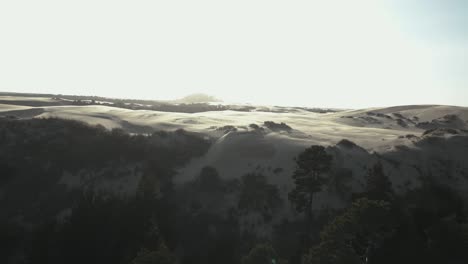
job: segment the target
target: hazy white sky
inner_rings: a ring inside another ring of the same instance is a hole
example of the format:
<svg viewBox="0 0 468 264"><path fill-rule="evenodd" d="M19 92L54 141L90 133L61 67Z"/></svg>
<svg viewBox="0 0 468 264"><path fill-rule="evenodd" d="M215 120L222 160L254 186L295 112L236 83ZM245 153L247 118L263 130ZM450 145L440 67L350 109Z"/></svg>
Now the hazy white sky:
<svg viewBox="0 0 468 264"><path fill-rule="evenodd" d="M82 0L78 1L50 0L35 1L3 0L0 4L0 91L76 94L152 99L170 99L201 91L228 101L266 104L341 107L359 107L410 104L441 104L468 105L468 1L460 0L338 0L305 1L247 0L225 1L221 0L157 1Z"/></svg>

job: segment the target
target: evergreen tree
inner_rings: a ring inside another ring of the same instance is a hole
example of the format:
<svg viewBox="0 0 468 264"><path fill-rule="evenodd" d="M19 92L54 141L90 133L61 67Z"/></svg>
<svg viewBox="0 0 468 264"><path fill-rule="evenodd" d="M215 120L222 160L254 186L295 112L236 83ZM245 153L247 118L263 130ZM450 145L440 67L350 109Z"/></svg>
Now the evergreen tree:
<svg viewBox="0 0 468 264"><path fill-rule="evenodd" d="M218 172L214 167L208 166L204 166L201 170L196 182L200 191L207 192L212 192L219 191L222 187L222 182Z"/></svg>
<svg viewBox="0 0 468 264"><path fill-rule="evenodd" d="M354 264L358 264L371 261L374 250L380 247L386 237L390 236L395 223L392 219L389 203L382 201L376 201L363 198L353 203L351 207L345 211L343 215L339 216L333 221L325 227L321 234L321 241L319 245L313 248L304 258L304 264L340 264L345 263Z"/></svg>
<svg viewBox="0 0 468 264"><path fill-rule="evenodd" d="M325 147L315 145L308 148L297 157L296 162L297 166L293 176L295 187L289 194L289 199L294 205L298 212L305 212L310 220L312 217L312 203L314 194L321 191L322 186L326 180L324 175L330 171L332 162L332 156L326 153Z"/></svg>
<svg viewBox="0 0 468 264"><path fill-rule="evenodd" d="M366 179L367 183L365 191L367 197L372 200L381 200L388 201L392 200L394 195L392 187L392 184L386 175L385 175L383 167L381 162L377 162L368 170L368 174Z"/></svg>
<svg viewBox="0 0 468 264"><path fill-rule="evenodd" d="M241 187L241 192L239 197L238 206L239 209L248 212L259 212L263 215L266 220L271 218L273 211L281 206L282 202L277 186L269 183L264 175L254 173L250 173L242 176Z"/></svg>

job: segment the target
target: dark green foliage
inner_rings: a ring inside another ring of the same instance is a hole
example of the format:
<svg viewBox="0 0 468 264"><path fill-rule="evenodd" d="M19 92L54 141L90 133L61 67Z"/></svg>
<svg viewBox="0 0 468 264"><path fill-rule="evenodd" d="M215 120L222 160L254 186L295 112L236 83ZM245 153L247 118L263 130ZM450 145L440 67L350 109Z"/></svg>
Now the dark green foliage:
<svg viewBox="0 0 468 264"><path fill-rule="evenodd" d="M200 263L213 264L221 263L230 264L237 264L239 261L239 248L241 244L239 225L235 216L231 215L219 215L204 211L197 214L185 214L181 215L176 219L173 220L177 222L177 235L179 242L179 246L183 254L181 257L181 263L188 264L196 264Z"/></svg>
<svg viewBox="0 0 468 264"><path fill-rule="evenodd" d="M268 183L266 178L264 175L253 173L252 173L242 176L240 189L241 191L238 204L238 209L249 212L259 212L263 214L265 218L269 218L274 210L281 206L282 202L280 197L278 188L274 185Z"/></svg>
<svg viewBox="0 0 468 264"><path fill-rule="evenodd" d="M177 209L177 215L171 220L176 229L177 247L181 253L179 256L180 262L186 264L195 263L218 264L216 263L238 264L240 256L239 253L241 244L239 226L237 216L237 209L231 207L234 206L232 199L227 199L227 196L237 195L239 191L239 182L231 180L223 180L220 176L215 168L207 166L203 168L193 181L179 186L176 195L177 200L174 205Z"/></svg>
<svg viewBox="0 0 468 264"><path fill-rule="evenodd" d="M14 248L3 247L9 253L1 256L11 259L26 258L31 263L129 263L141 247L152 248L151 227L156 225L161 227L161 233L172 246L175 240L173 219L175 208L171 200L173 195L172 178L177 167L182 165L192 157L203 154L208 148L210 142L194 134L180 130L173 132L158 132L148 135L129 135L119 128L109 131L100 126L94 127L75 121L52 119L17 120L7 119L0 119L0 207L0 223L18 222L18 233L11 227L11 232L0 234L0 242L8 241L8 246ZM96 192L93 183L96 178L91 178L77 189L69 189L59 181L65 173L79 179L79 171L104 181L124 176L129 178L143 175L136 194L125 197L110 193L100 194ZM71 215L57 222L56 216L65 209L70 210ZM128 176L128 167L134 168L134 172Z"/></svg>
<svg viewBox="0 0 468 264"><path fill-rule="evenodd" d="M220 131L221 131L225 134L226 134L230 132L236 132L237 130L238 129L234 126L230 125L225 125L227 126L219 127L215 130Z"/></svg>
<svg viewBox="0 0 468 264"><path fill-rule="evenodd" d="M100 127L92 127L79 122L56 119L22 120L3 120L0 123L0 143L2 150L0 154L4 155L8 152L10 160L15 162L13 158L27 151L31 160L24 156L22 162L42 162L55 161L52 165L71 171L80 170L84 168L96 168L114 162L128 162L152 159L156 158L166 166L180 163L195 155L203 154L207 149L208 145L206 141L201 138L183 131L173 133L168 137L164 137L157 133L146 136L138 135L132 136L119 129L108 131Z"/></svg>
<svg viewBox="0 0 468 264"><path fill-rule="evenodd" d="M247 255L242 258L242 264L287 264L287 261L279 259L277 254L276 252L271 245L267 244L259 244L252 248L248 255Z"/></svg>
<svg viewBox="0 0 468 264"><path fill-rule="evenodd" d="M379 162L369 169L368 174L366 179L367 183L365 191L366 195L369 199L378 200L390 201L394 196L391 182L385 174L382 164Z"/></svg>
<svg viewBox="0 0 468 264"><path fill-rule="evenodd" d="M379 200L359 199L341 215L323 229L320 243L311 249L310 253L305 256L306 263L361 263L365 260L369 263L385 264L398 263L467 263L468 259L467 244L468 239L466 211L466 204L452 190L430 181L422 186L422 188L412 191L403 197L394 197L387 202Z"/></svg>
<svg viewBox="0 0 468 264"><path fill-rule="evenodd" d="M343 139L341 140L337 143L337 146L343 146L350 149L358 146L353 142L347 139Z"/></svg>
<svg viewBox="0 0 468 264"><path fill-rule="evenodd" d="M260 129L260 128L257 124L251 123L253 124L249 124L249 127L255 130Z"/></svg>
<svg viewBox="0 0 468 264"><path fill-rule="evenodd" d="M321 234L321 240L320 244L312 249L309 254L305 256L304 263L316 263L320 264L325 263L331 264L352 263L363 263L370 258L374 248L378 248L386 237L392 234L394 223L390 213L390 208L388 203L381 201L375 201L364 198L353 203L351 207L346 210L344 214L336 218L335 220L325 227Z"/></svg>
<svg viewBox="0 0 468 264"><path fill-rule="evenodd" d="M1 194L9 200L0 199L1 212L0 217L8 218L13 216L21 209L24 213L23 217L26 222L32 221L36 222L56 214L70 204L72 200L76 198L76 193L70 192L59 182L64 173L68 173L79 179L78 172L85 172L90 175L99 175L104 171L108 172L103 177L111 177L118 178L121 171L127 171L128 166L137 167L135 173L139 172L143 174L140 191L153 194L166 192L171 189L172 179L175 168L182 165L191 158L206 153L210 142L194 134L188 133L182 130L170 133L154 133L150 135L129 135L120 129L106 130L101 126L94 127L75 121L55 119L12 120L0 118L0 187L3 193ZM87 187L91 187L95 178L90 178ZM41 210L35 210L37 206L41 206Z"/></svg>
<svg viewBox="0 0 468 264"><path fill-rule="evenodd" d="M25 235L25 231L23 229L19 224L15 223L0 221L0 263L14 263L16 259L20 258L23 252L22 253L21 243Z"/></svg>
<svg viewBox="0 0 468 264"><path fill-rule="evenodd" d="M395 205L401 212L399 218L399 225L393 237L385 243L381 250L376 257L376 263L393 263L398 260L401 263L413 263L417 262L432 263L468 263L468 254L466 247L468 239L468 235L466 231L468 220L466 216L466 212L467 204L451 190L444 186L430 181L425 182L422 188L410 192ZM404 258L404 262L399 260Z"/></svg>
<svg viewBox="0 0 468 264"><path fill-rule="evenodd" d="M161 244L158 249L159 250L151 251L145 248L141 249L137 256L135 258L131 263L132 264L176 264L177 260L175 255L171 253L165 244Z"/></svg>
<svg viewBox="0 0 468 264"><path fill-rule="evenodd" d="M293 177L295 183L295 187L289 194L289 199L293 204L298 212L306 212L309 217L312 215L312 207L313 195L321 190L323 185L326 181L325 174L329 172L332 162L332 155L327 154L324 147L315 145L308 148L297 157L296 160L297 167L292 177Z"/></svg>
<svg viewBox="0 0 468 264"><path fill-rule="evenodd" d="M352 189L350 185L351 179L352 181L353 175L352 170L344 168L340 168L333 171L333 173L329 176L331 176L327 184L329 188L329 191L332 191L337 193L343 200L348 201L351 196Z"/></svg>
<svg viewBox="0 0 468 264"><path fill-rule="evenodd" d="M201 212L218 213L226 211L227 203L226 197L238 192L239 188L238 180L223 180L214 167L206 166L201 169L199 174L195 178L194 180L179 186L179 190L177 193L177 204L180 208L184 208L188 214L198 214ZM230 205L232 208L233 204Z"/></svg>
<svg viewBox="0 0 468 264"><path fill-rule="evenodd" d="M117 197L108 197L91 193L87 193L80 198L77 205L72 209L72 213L63 224L49 223L40 227L34 236L29 257L30 263L128 263L136 254L139 248L144 247L151 248L158 244L160 237L159 233L154 231L157 219L154 214L154 209L158 206L156 200L128 199L121 199Z"/></svg>
<svg viewBox="0 0 468 264"><path fill-rule="evenodd" d="M292 130L292 128L285 123L281 122L282 123L278 123L271 121L265 121L264 124L264 126L273 131L282 131L291 132Z"/></svg>
<svg viewBox="0 0 468 264"><path fill-rule="evenodd" d="M292 220L284 219L281 223L275 226L273 231L272 244L277 252L282 258L290 260L291 263L299 263L301 259L304 251L308 250L307 246L303 244L303 239L304 221L298 220Z"/></svg>
<svg viewBox="0 0 468 264"><path fill-rule="evenodd" d="M200 191L205 192L211 192L220 191L223 186L223 184L219 175L216 169L212 167L208 166L202 168L199 175L196 180L196 183Z"/></svg>
<svg viewBox="0 0 468 264"><path fill-rule="evenodd" d="M153 163L148 163L143 166L145 166L142 171L143 173L138 184L137 195L147 198L160 198L165 195L169 193L173 190L173 186L172 179L176 173L174 169L170 167L165 166L157 161Z"/></svg>
<svg viewBox="0 0 468 264"><path fill-rule="evenodd" d="M278 174L282 172L283 172L284 169L279 167L277 169L276 167L273 171L273 173Z"/></svg>
<svg viewBox="0 0 468 264"><path fill-rule="evenodd" d="M382 247L375 251L373 263L417 263L468 263L468 252L466 251L468 238L467 229L466 206L454 192L440 185L428 182L422 188L413 191L404 197L394 205L395 209L392 214L398 217L398 225L393 235L383 243Z"/></svg>

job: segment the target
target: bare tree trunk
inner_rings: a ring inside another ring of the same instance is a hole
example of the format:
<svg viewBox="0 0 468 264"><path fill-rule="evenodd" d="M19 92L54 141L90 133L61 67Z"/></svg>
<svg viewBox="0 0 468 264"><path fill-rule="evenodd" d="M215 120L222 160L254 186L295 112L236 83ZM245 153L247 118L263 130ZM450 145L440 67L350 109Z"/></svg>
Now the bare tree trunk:
<svg viewBox="0 0 468 264"><path fill-rule="evenodd" d="M313 217L312 202L313 204L313 194L315 193L311 192L309 195L309 199L307 207L307 221L310 222L311 222L311 221Z"/></svg>
<svg viewBox="0 0 468 264"><path fill-rule="evenodd" d="M309 197L308 203L307 204L306 221L305 226L306 224L305 231L306 232L305 237L306 239L305 244L307 248L311 246L312 236L311 237L312 232L313 216L312 206L313 198L313 192L310 192Z"/></svg>

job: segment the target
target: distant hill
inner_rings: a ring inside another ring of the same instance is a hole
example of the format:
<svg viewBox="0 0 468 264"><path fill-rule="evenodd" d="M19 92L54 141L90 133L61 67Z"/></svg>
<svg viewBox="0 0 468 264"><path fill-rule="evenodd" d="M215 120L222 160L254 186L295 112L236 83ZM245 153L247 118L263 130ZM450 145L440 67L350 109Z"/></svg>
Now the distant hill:
<svg viewBox="0 0 468 264"><path fill-rule="evenodd" d="M223 101L219 99L212 96L201 93L194 93L196 94L192 94L179 99L173 100L172 103L194 104L197 103L210 103L221 102Z"/></svg>

